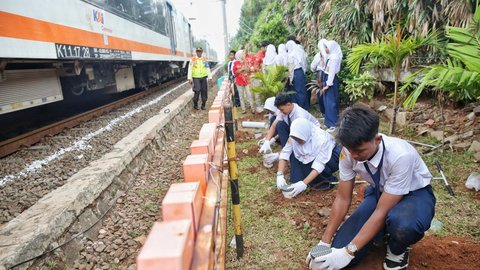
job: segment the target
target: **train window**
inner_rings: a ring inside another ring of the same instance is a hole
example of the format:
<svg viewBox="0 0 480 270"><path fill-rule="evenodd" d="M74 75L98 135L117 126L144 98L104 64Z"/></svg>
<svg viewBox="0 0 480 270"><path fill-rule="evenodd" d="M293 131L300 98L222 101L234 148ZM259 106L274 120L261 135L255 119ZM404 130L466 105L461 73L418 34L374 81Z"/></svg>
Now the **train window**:
<svg viewBox="0 0 480 270"><path fill-rule="evenodd" d="M157 19L154 28L155 31L161 33L165 35L167 34L166 25L167 24L166 19L166 9L165 5L163 1L157 1L156 4L156 9L157 13L155 17Z"/></svg>
<svg viewBox="0 0 480 270"><path fill-rule="evenodd" d="M107 4L109 8L115 10L113 11L117 11L114 13L119 13L119 15L123 15L132 16L132 18L134 14L131 2L129 1L131 0L107 0Z"/></svg>

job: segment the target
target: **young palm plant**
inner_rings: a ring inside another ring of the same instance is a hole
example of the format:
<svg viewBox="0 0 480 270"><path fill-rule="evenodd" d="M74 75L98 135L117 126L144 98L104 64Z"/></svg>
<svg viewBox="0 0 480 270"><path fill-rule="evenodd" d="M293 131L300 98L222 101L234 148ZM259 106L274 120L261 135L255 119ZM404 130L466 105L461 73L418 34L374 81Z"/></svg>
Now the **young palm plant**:
<svg viewBox="0 0 480 270"><path fill-rule="evenodd" d="M276 95L285 88L286 81L288 72L288 68L283 66L268 66L264 72L255 72L252 77L260 81L260 85L256 87L251 88L252 92L260 94L263 101L268 98Z"/></svg>
<svg viewBox="0 0 480 270"><path fill-rule="evenodd" d="M395 133L395 127L396 117L398 109L397 104L397 96L400 79L400 74L404 60L418 49L427 46L437 46L438 42L438 33L434 31L424 37L403 37L402 35L400 26L397 26L395 33L386 35L372 43L367 43L358 45L353 48L347 59L347 64L352 73L358 74L361 66L364 59L375 58L381 60L381 62L387 63L393 69L394 79L393 112L390 128L390 134Z"/></svg>
<svg viewBox="0 0 480 270"><path fill-rule="evenodd" d="M408 77L406 83L401 90L408 88L414 82L414 78L418 75L422 77L421 82L407 98L403 105L408 108L413 108L419 96L427 86L433 87L434 89L448 92L449 96L458 101L461 100L468 101L480 99L480 6L477 6L473 19L467 28L454 27L448 26L446 36L452 41L448 43L447 52L450 58L445 61L443 65L435 65L426 67Z"/></svg>

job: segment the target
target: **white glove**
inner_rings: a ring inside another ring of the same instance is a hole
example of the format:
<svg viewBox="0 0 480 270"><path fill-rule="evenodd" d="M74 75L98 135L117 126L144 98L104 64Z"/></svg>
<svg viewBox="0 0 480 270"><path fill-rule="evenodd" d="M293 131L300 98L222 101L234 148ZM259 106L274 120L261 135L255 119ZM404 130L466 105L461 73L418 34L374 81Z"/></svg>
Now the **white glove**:
<svg viewBox="0 0 480 270"><path fill-rule="evenodd" d="M265 141L261 147L259 151L259 153L266 154L268 154L272 152L270 144L270 141Z"/></svg>
<svg viewBox="0 0 480 270"><path fill-rule="evenodd" d="M270 144L272 144L276 142L276 138L274 137L273 137L269 140Z"/></svg>
<svg viewBox="0 0 480 270"><path fill-rule="evenodd" d="M257 144L257 145L261 147L265 142L266 140L266 138L262 138L264 139L259 140Z"/></svg>
<svg viewBox="0 0 480 270"><path fill-rule="evenodd" d="M287 185L286 181L283 174L277 174L276 183L278 189Z"/></svg>
<svg viewBox="0 0 480 270"><path fill-rule="evenodd" d="M316 245L318 246L322 246L331 247L331 244L328 244L324 242L321 239L320 242ZM310 262L312 258L311 255L311 253L309 252L306 258L306 262L309 266L310 264Z"/></svg>
<svg viewBox="0 0 480 270"><path fill-rule="evenodd" d="M296 196L302 192L306 190L307 186L303 181L299 181L289 186L289 188L293 188L293 190L289 192L286 192L284 193L285 197L289 197L292 198Z"/></svg>
<svg viewBox="0 0 480 270"><path fill-rule="evenodd" d="M332 253L324 256L318 257L314 260L310 262L310 269L315 270L336 270L341 269L347 266L351 261L355 257L347 253L346 248L332 248Z"/></svg>

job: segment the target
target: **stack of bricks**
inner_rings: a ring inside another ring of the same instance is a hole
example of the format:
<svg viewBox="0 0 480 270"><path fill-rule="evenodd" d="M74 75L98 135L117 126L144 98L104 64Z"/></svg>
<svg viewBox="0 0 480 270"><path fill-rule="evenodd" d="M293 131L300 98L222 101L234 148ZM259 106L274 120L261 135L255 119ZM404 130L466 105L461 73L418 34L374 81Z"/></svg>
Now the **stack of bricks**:
<svg viewBox="0 0 480 270"><path fill-rule="evenodd" d="M215 155L224 154L224 132L218 128L224 124L223 101L229 88L229 80L224 80L208 113L209 122L202 126L198 139L193 141L190 147L190 154L183 163L184 183L176 183L171 185L162 202L163 221L155 222L137 258L137 268L141 270L164 269L190 269L193 257L195 243L198 231L208 183L213 176L210 165ZM221 147L220 151L216 151L215 147Z"/></svg>

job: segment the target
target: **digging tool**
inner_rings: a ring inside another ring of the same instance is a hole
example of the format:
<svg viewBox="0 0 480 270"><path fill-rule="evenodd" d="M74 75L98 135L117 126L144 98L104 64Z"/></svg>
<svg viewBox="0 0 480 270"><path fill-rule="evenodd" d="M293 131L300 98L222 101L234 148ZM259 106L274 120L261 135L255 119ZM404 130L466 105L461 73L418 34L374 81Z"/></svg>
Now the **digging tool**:
<svg viewBox="0 0 480 270"><path fill-rule="evenodd" d="M455 195L452 188L451 187L448 183L443 171L443 170L438 160L435 160L435 164L437 168L440 173L445 184L446 188L448 192L451 196L455 196Z"/></svg>

